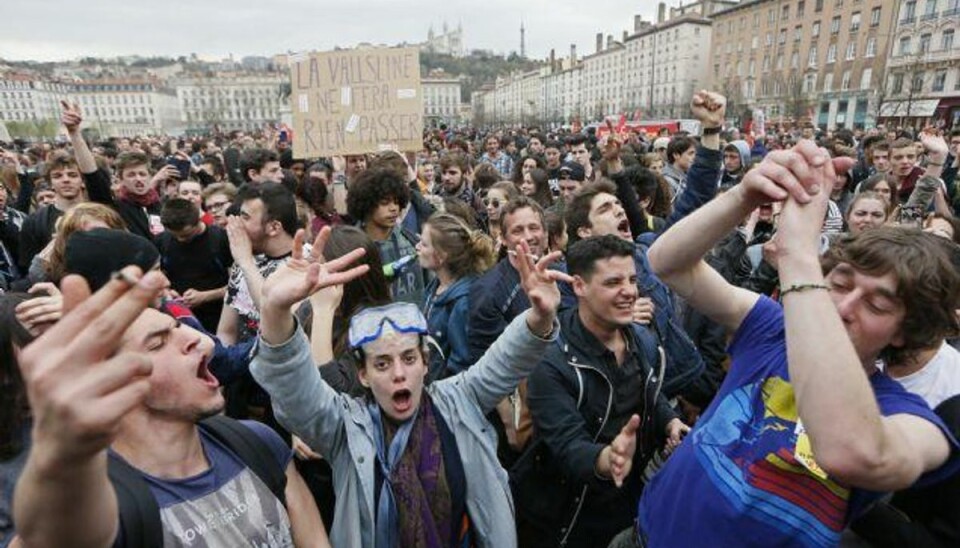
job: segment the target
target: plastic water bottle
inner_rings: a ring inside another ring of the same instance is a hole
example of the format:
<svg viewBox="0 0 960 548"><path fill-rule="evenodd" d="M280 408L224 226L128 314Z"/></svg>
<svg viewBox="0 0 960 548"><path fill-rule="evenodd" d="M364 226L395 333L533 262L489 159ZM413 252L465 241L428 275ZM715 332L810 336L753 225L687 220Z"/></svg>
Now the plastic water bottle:
<svg viewBox="0 0 960 548"><path fill-rule="evenodd" d="M394 261L383 266L383 273L388 278L393 278L409 263L416 259L417 255L408 255Z"/></svg>

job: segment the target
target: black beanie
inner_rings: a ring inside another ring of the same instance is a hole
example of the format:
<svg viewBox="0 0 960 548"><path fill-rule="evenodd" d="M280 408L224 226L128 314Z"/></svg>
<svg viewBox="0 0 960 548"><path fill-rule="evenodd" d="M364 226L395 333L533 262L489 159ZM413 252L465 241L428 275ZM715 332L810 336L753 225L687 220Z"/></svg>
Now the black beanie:
<svg viewBox="0 0 960 548"><path fill-rule="evenodd" d="M108 283L113 273L131 265L136 265L145 273L157 265L160 255L153 243L142 237L123 230L103 228L97 228L89 231L79 231L70 236L67 241L65 255L65 270L67 274L78 274L85 278L93 293Z"/></svg>

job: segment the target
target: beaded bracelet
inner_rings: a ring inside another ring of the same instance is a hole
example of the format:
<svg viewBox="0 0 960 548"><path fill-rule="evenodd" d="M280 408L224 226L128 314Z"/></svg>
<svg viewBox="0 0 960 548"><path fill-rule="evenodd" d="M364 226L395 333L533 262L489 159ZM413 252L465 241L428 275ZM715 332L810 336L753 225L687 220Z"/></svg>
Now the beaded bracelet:
<svg viewBox="0 0 960 548"><path fill-rule="evenodd" d="M804 284L796 284L792 285L787 288L782 290L780 294L781 299L789 293L794 292L798 292L815 289L820 289L829 291L831 289L826 285L818 283L806 283Z"/></svg>

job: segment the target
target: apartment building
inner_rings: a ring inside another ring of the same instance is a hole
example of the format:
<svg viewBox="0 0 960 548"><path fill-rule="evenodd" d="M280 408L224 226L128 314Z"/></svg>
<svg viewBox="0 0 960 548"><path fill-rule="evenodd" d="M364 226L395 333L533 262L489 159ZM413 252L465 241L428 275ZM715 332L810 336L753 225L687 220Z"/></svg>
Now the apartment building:
<svg viewBox="0 0 960 548"><path fill-rule="evenodd" d="M673 19L652 24L635 23L636 32L625 39L626 47L624 74L624 109L631 112L640 111L643 117L648 119L684 117L688 111L688 105L693 93L706 85L709 75L709 54L703 46L711 42L712 30L711 21L694 10Z"/></svg>
<svg viewBox="0 0 960 548"><path fill-rule="evenodd" d="M59 102L68 96L71 87L67 84L57 81L49 81L32 75L9 72L0 75L0 122L6 121L19 122L41 122L49 120L59 120L61 110Z"/></svg>
<svg viewBox="0 0 960 548"><path fill-rule="evenodd" d="M70 86L73 99L79 104L84 115L83 127L95 130L103 137L133 137L143 135L155 135L167 133L177 133L183 129L175 91L156 80L126 79L101 79L75 83Z"/></svg>
<svg viewBox="0 0 960 548"><path fill-rule="evenodd" d="M461 83L459 79L440 75L433 75L421 79L421 88L423 96L424 120L427 125L451 124L459 121L461 108Z"/></svg>
<svg viewBox="0 0 960 548"><path fill-rule="evenodd" d="M710 81L712 87L725 93L732 108L727 111L744 120L752 109L762 108L769 123L796 124L810 122L824 128L861 128L875 126L883 98L880 84L886 80L886 61L895 24L897 2L888 0L746 0L741 4L713 14Z"/></svg>
<svg viewBox="0 0 960 548"><path fill-rule="evenodd" d="M960 127L960 43L954 38L960 30L960 0L906 0L900 4L890 55L887 64L887 79L882 84L881 92L885 100L880 109L880 121L917 127L929 124Z"/></svg>
<svg viewBox="0 0 960 548"><path fill-rule="evenodd" d="M171 82L176 87L176 97L179 103L181 121L193 129L208 129L217 125L223 130L253 130L278 121L281 114L282 88L287 82L287 75L280 73L218 73L214 75L195 76L180 78Z"/></svg>
<svg viewBox="0 0 960 548"><path fill-rule="evenodd" d="M584 57L580 74L582 112L591 119L601 119L606 115L621 112L623 108L624 88L624 61L626 49L623 41L615 41L612 35L608 35L605 44L603 34L599 32L596 36L596 51L592 54Z"/></svg>

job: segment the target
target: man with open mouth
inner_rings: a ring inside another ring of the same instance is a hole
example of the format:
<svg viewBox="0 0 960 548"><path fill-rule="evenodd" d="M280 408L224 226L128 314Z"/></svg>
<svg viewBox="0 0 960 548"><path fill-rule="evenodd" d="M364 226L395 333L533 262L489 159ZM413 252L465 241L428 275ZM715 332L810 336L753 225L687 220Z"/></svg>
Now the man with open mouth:
<svg viewBox="0 0 960 548"><path fill-rule="evenodd" d="M555 281L570 279L566 274L546 269L560 254L555 252L534 263L525 241L511 259L520 274L522 287L531 304L530 309L517 317L476 364L464 372L424 387L428 361L426 320L415 304L399 303L364 310L351 319L348 342L359 363L359 379L369 393L356 398L338 393L323 381L312 358L309 341L290 312L291 306L323 287L319 280L329 280L333 271L345 281L367 266L341 271L364 252L360 249L324 265L321 261L323 245L329 230L323 229L309 256L295 248L294 258L264 284L260 345L251 367L254 377L271 395L277 415L283 425L332 463L337 503L330 541L337 547L400 546L517 546L512 505L507 475L498 462L496 436L485 416L530 373L558 330L555 319L561 295ZM337 299L336 288L329 288L326 297Z"/></svg>

